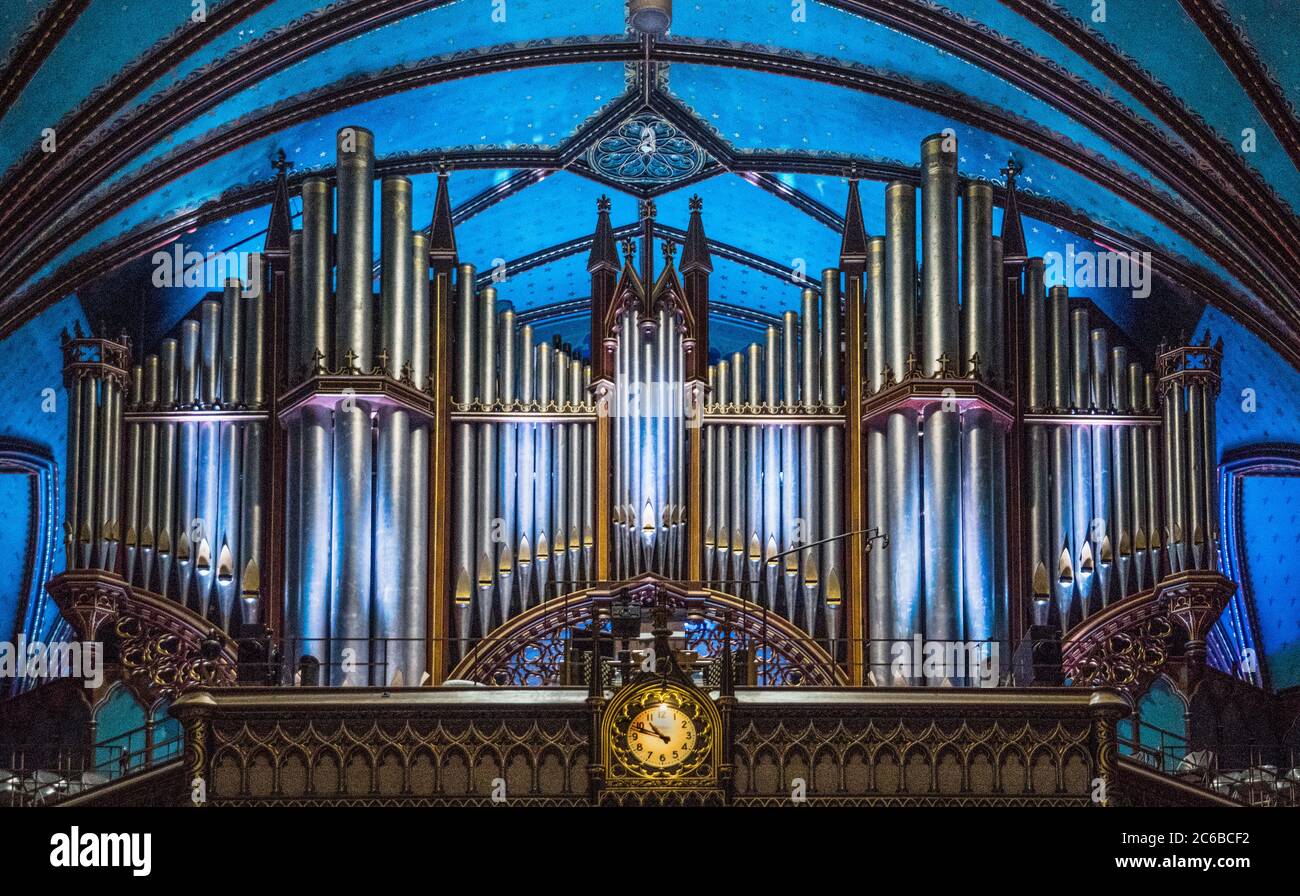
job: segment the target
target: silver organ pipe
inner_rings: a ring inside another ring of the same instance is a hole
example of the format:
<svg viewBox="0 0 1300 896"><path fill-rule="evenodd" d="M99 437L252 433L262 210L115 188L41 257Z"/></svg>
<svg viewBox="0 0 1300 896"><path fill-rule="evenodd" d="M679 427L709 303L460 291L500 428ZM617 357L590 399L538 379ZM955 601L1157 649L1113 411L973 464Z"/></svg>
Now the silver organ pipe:
<svg viewBox="0 0 1300 896"><path fill-rule="evenodd" d="M419 685L428 670L428 652L425 640L428 631L429 549L429 469L430 429L427 421L412 418L410 433L408 520L404 524L408 568L402 602L400 629L402 639L400 667L406 685ZM429 242L425 234L413 234L410 239L412 282L410 322L406 338L407 359L410 365L410 381L420 388L429 379L431 310L430 289Z"/></svg>
<svg viewBox="0 0 1300 896"><path fill-rule="evenodd" d="M1030 375L1026 450L1030 476L1029 504L1031 541L1046 536L1046 546L1030 548L1032 564L1043 563L1055 595L1057 626L1063 631L1115 600L1151 588L1160 577L1159 532L1154 531L1161 457L1155 440L1169 422L1158 420L1147 393L1152 377L1124 344L1111 344L1112 327L1089 302L1072 300L1065 286L1052 286L1044 308L1038 286L1042 264L1033 258L1026 267L1026 362ZM1040 393L1035 370L1047 370L1043 404L1033 401ZM1040 319L1046 324L1044 338L1034 335ZM1044 504L1046 521L1039 521L1037 507Z"/></svg>
<svg viewBox="0 0 1300 896"><path fill-rule="evenodd" d="M960 417L952 402L939 401L926 407L922 423L923 457L922 490L925 635L933 640L952 641L962 638L962 618L956 604L961 581L959 461ZM923 249L920 336L922 371L931 368L946 375L949 368L960 371L957 317L957 220L955 147L945 147L946 137L934 136L922 143L922 241Z"/></svg>
<svg viewBox="0 0 1300 896"><path fill-rule="evenodd" d="M995 637L995 617L999 600L996 548L1001 517L996 514L995 443L1003 441L1003 431L987 409L975 408L966 412L961 435L961 483L960 508L963 609L956 617L965 621L965 632L958 628L957 636L987 642ZM992 220L993 196L990 185L974 182L965 188L962 205L962 305L961 309L963 370L991 372L994 368L994 288L1000 284L1000 269L993 266Z"/></svg>
<svg viewBox="0 0 1300 896"><path fill-rule="evenodd" d="M888 512L884 521L889 535L893 588L890 641L910 641L922 628L920 532L920 474L917 413L909 408L891 412L886 419ZM915 240L916 226L915 189L910 184L892 183L885 190L886 253L887 365L889 372L883 382L891 383L915 364L915 299L916 291Z"/></svg>
<svg viewBox="0 0 1300 896"><path fill-rule="evenodd" d="M1048 625L1051 573L1055 571L1057 551L1053 544L1050 434L1048 428L1040 424L1030 424L1026 431L1027 471L1028 477L1027 502L1029 559L1026 565L1034 598L1032 624ZM1025 349L1025 404L1030 411L1042 411L1051 405L1048 384L1048 311L1044 286L1044 265L1041 258L1027 260L1024 278L1024 299L1026 328Z"/></svg>
<svg viewBox="0 0 1300 896"><path fill-rule="evenodd" d="M130 365L128 341L125 334L117 339L86 337L77 326L74 337L63 333L64 381L69 394L68 451L68 479L64 533L67 568L95 568L114 571L128 560L129 550L119 550L119 543L127 540L120 509L122 494L132 495L132 485L122 489L124 433L129 439L131 433L124 429L123 414L126 403L135 391L135 374ZM130 474L131 462L124 464Z"/></svg>
<svg viewBox="0 0 1300 896"><path fill-rule="evenodd" d="M820 516L820 480L817 455L820 441L819 434L812 426L799 427L799 451L801 543L816 542L823 537ZM800 404L809 411L814 411L821 405L819 369L819 344L820 328L818 294L813 290L806 288L802 291L802 310L800 324ZM819 587L803 587L800 597L802 605L801 621L805 632L815 632ZM809 564L816 568L815 548L802 551L803 576L805 584L809 578ZM820 583L820 569L812 578Z"/></svg>
<svg viewBox="0 0 1300 896"><path fill-rule="evenodd" d="M407 528L410 524L412 453L411 413L404 407L396 405L380 408L377 415L374 548L374 561L382 576L373 595L373 632L376 639L400 639L403 635L403 608L410 595L410 559ZM388 371L395 374L409 368L413 316L412 237L412 182L402 177L384 178L381 188L381 325L380 354ZM377 684L389 684L396 670L387 670L388 681L371 682Z"/></svg>
<svg viewBox="0 0 1300 896"><path fill-rule="evenodd" d="M1113 521L1113 463L1111 426L1091 426L1093 466L1091 481L1093 492L1093 515L1090 530L1090 540L1096 573L1095 585L1089 606L1091 610L1100 609L1109 603L1115 544L1111 536ZM1113 409L1109 388L1109 339L1105 328L1092 328L1090 334L1090 407L1102 414L1109 414Z"/></svg>
<svg viewBox="0 0 1300 896"><path fill-rule="evenodd" d="M890 337L890 296L888 289L887 245L884 236L869 239L865 278L866 388L871 395L883 389L891 356ZM869 680L879 685L890 684L889 643L892 634L893 552L881 549L870 554L869 594L867 598ZM891 513L889 467L889 448L886 423L874 420L868 423L865 441L867 468L867 520L876 525L885 524Z"/></svg>

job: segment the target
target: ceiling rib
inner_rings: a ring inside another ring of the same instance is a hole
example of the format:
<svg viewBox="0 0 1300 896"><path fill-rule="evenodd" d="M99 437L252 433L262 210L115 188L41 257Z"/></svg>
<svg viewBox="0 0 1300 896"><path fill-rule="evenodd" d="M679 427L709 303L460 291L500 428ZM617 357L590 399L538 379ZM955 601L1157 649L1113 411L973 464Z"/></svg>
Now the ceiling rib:
<svg viewBox="0 0 1300 896"><path fill-rule="evenodd" d="M1117 171L1114 165L1033 124L1008 118L997 111L940 89L862 69L848 68L825 61L723 45L693 43L656 45L656 53L671 60L742 68L791 75L880 95L953 117L1015 142L1075 170L1126 199L1198 245L1260 297L1280 293L1290 281L1256 272L1247 251L1253 243L1222 240L1198 218L1190 217L1174 201L1134 177ZM493 50L472 59L436 60L417 67L331 88L320 95L267 112L207 138L201 146L184 146L121 187L93 213L79 214L72 226L58 230L46 241L27 245L24 263L0 280L0 292L16 290L26 278L48 262L58 250L49 247L51 241L69 244L133 200L238 144L272 132L289 122L304 121L324 112L407 88L502 66L517 67L625 57L640 51L634 42L564 45L564 58L554 57L555 46ZM752 159L761 153L734 153L705 127L695 126L692 136L709 142L705 147L733 168L755 170ZM580 134L575 136L571 159L557 163L547 151L536 151L534 164L563 166L581 153ZM656 94L658 109L681 116L687 113L675 100ZM1300 342L1300 313L1289 324ZM625 98L628 110L638 106L638 97Z"/></svg>
<svg viewBox="0 0 1300 896"><path fill-rule="evenodd" d="M1265 119L1296 167L1300 170L1300 125L1280 86L1269 74L1254 51L1228 18L1221 4L1212 0L1180 0L1183 9L1202 32L1231 71Z"/></svg>
<svg viewBox="0 0 1300 896"><path fill-rule="evenodd" d="M25 33L9 57L9 63L0 75L0 118L7 112L54 49L89 5L92 0L68 0L61 2L55 1L44 9L32 28Z"/></svg>
<svg viewBox="0 0 1300 896"><path fill-rule="evenodd" d="M1250 234L1260 233L1254 222L1258 217L1267 221L1261 236L1294 267L1300 266L1300 220L1286 210L1275 192L1202 120L1198 119L1165 87L1116 50L1083 23L1052 4L1027 0L1000 0L1072 50L1145 105L1190 146L1190 152L1183 152L1123 104L1049 61L1037 56L1038 64L1033 66L1025 49L1007 55L1006 78L1036 96L1057 98L1055 104L1086 124L1096 123L1141 146L1164 150L1150 153L1153 161L1168 156L1170 164L1185 166L1207 190L1203 198L1239 209ZM946 42L964 59L967 53L983 56L976 48L1001 46L1005 50L1015 45L949 13L944 17L958 39ZM1202 200L1201 194L1160 173L1167 168L1164 162L1153 169L1190 201ZM850 6L897 6L904 0L828 0ZM1202 171L1203 161L1209 161L1212 171ZM932 12L924 18L933 21L937 16Z"/></svg>

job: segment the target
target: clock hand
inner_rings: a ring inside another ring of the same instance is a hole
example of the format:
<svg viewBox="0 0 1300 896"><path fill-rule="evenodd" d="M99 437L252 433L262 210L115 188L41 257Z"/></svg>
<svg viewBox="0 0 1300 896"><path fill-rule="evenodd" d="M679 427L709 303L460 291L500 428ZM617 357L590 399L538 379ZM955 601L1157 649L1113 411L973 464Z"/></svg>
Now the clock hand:
<svg viewBox="0 0 1300 896"><path fill-rule="evenodd" d="M641 725L637 725L633 726L634 730L659 737L665 743L669 743L671 739L658 730L653 728L653 723L651 723L651 730Z"/></svg>

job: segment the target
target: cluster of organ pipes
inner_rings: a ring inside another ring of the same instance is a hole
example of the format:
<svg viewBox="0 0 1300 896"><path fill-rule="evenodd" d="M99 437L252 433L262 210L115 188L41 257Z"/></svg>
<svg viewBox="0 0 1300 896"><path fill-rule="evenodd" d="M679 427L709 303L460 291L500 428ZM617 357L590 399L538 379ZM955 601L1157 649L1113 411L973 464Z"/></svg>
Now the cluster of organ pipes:
<svg viewBox="0 0 1300 896"><path fill-rule="evenodd" d="M708 367L709 396L704 418L704 576L713 586L785 615L810 635L838 638L838 612L843 596L842 543L843 428L841 382L839 271L827 268L819 291L808 287L801 291L801 313L785 311L779 328L768 326L762 345L755 343Z"/></svg>
<svg viewBox="0 0 1300 896"><path fill-rule="evenodd" d="M68 395L68 439L67 443L64 535L67 569L116 569L120 522L117 511L119 490L124 396L129 387L128 364L131 344L125 335L116 340L87 337L78 324L73 335L63 332L61 340L64 359L64 382Z"/></svg>
<svg viewBox="0 0 1300 896"><path fill-rule="evenodd" d="M956 143L949 135L926 138L921 147L921 247L918 273L916 187L896 181L885 189L885 235L866 241L863 314L865 391L871 398L920 379L936 383L907 401L869 404L864 423L868 520L888 532L889 548L870 554L867 608L870 680L878 684L902 683L890 665L891 645L920 635L928 641L1002 643L1008 638L1007 615L1006 419L987 403L959 401L951 382L966 378L997 384L1005 382L1005 313L1002 244L992 233L993 194L987 183L958 184Z"/></svg>
<svg viewBox="0 0 1300 896"><path fill-rule="evenodd" d="M414 231L411 182L405 177L385 177L381 183L379 297L373 292L374 137L362 128L345 128L338 132L336 184L310 177L302 185L302 230L290 235L286 370L310 377L333 377L342 387L322 386L305 393L280 414L286 428L285 587L284 635L297 655L310 655L326 662L332 684L420 683L427 669L427 613L430 420L417 402L395 399L384 389L364 389L361 378L399 381L417 395L430 370L430 290L428 238ZM445 178L440 178L438 203L446 204Z"/></svg>
<svg viewBox="0 0 1300 896"><path fill-rule="evenodd" d="M227 628L254 621L262 571L270 566L283 612L272 614L289 661L315 656L333 685L412 683L434 676L537 604L644 574L701 583L784 617L852 664L873 684L922 683L892 671L891 645L914 640L1000 644L1005 668L1011 639L1028 621L1067 629L1115 600L1152 589L1163 576L1217 564L1215 423L1221 344L1160 345L1151 364L1090 302L1044 283L1044 261L1026 256L1010 177L1001 239L993 235L993 188L957 177L955 140L941 135L923 141L919 182L886 186L884 235L865 235L856 183L851 183L841 259L754 343L709 361L709 251L696 198L679 262L673 241L656 241L653 202L642 203L639 240L615 245L607 200L601 200L591 253L591 354L541 337L470 263L458 265L445 172L428 234L414 230L410 180L385 176L379 186L379 266L374 265L375 139L360 127L339 131L336 176L301 181L302 229L292 229L283 167L264 255L272 261L266 284L232 281L133 364L129 340L64 335L69 412L65 537L69 567L116 571L134 587L167 596ZM1032 598L1027 619L1011 620L1011 594ZM870 529L888 540L855 557ZM1024 556L1007 557L1014 525Z"/></svg>
<svg viewBox="0 0 1300 896"><path fill-rule="evenodd" d="M473 265L460 265L456 300L452 434L454 526L452 568L458 644L462 656L470 642L540 602L589 586L595 574L593 502L595 409L590 402L591 369L570 345L536 340L531 325L520 324L510 303L498 303L495 286L476 289Z"/></svg>
<svg viewBox="0 0 1300 896"><path fill-rule="evenodd" d="M178 600L207 617L214 598L221 626L230 629L237 596L250 586L256 592L264 531L264 513L261 483L265 454L267 382L265 352L265 296L260 287L248 290L240 280L229 280L221 300L204 300L196 316L182 321L178 338L162 339L157 354L148 354L132 370L132 384L127 419L125 576L130 583Z"/></svg>

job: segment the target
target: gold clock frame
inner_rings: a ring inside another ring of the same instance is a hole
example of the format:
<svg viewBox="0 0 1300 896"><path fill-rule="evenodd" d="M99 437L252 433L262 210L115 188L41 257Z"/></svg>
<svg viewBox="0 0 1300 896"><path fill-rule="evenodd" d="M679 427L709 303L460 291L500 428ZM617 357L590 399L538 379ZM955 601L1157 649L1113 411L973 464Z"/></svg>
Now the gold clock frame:
<svg viewBox="0 0 1300 896"><path fill-rule="evenodd" d="M605 787L611 789L636 789L649 790L689 788L696 789L717 787L723 756L723 736L722 717L715 703L706 692L668 677L657 676L634 684L618 693L604 709L601 721L601 745ZM618 723L628 721L644 708L661 702L681 708L682 701L700 707L699 717L695 719L698 738L708 737L708 746L700 751L702 755L694 763L659 770L640 767L622 761L618 746L625 734Z"/></svg>

